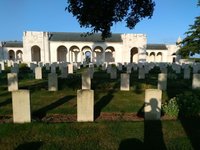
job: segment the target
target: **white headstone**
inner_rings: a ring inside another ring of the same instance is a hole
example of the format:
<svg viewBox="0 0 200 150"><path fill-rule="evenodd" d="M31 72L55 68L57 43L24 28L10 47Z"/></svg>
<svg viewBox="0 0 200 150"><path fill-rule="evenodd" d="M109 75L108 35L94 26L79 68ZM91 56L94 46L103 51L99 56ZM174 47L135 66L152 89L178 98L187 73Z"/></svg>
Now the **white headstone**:
<svg viewBox="0 0 200 150"><path fill-rule="evenodd" d="M94 91L92 90L78 90L77 93L77 121L79 122L83 122L94 121Z"/></svg>
<svg viewBox="0 0 200 150"><path fill-rule="evenodd" d="M189 67L185 67L184 70L184 79L190 79L190 68Z"/></svg>
<svg viewBox="0 0 200 150"><path fill-rule="evenodd" d="M82 77L82 89L91 89L91 80L89 70L87 70L83 72Z"/></svg>
<svg viewBox="0 0 200 150"><path fill-rule="evenodd" d="M7 74L8 84L8 91L13 91L18 90L18 78L17 73L9 73Z"/></svg>
<svg viewBox="0 0 200 150"><path fill-rule="evenodd" d="M13 122L16 123L27 123L31 122L31 116L30 99L30 94L29 90L16 90L18 91L13 91L12 94L12 101L13 117Z"/></svg>
<svg viewBox="0 0 200 150"><path fill-rule="evenodd" d="M129 91L130 89L130 75L126 73L122 73L124 74L121 74L121 83L120 90L123 91Z"/></svg>
<svg viewBox="0 0 200 150"><path fill-rule="evenodd" d="M48 76L48 90L51 91L58 91L58 81L57 74L55 73L49 73Z"/></svg>
<svg viewBox="0 0 200 150"><path fill-rule="evenodd" d="M143 67L140 67L139 70L138 79L145 79L145 71Z"/></svg>
<svg viewBox="0 0 200 150"><path fill-rule="evenodd" d="M163 90L165 91L167 88L167 74L165 73L159 73L158 76L158 89Z"/></svg>
<svg viewBox="0 0 200 150"><path fill-rule="evenodd" d="M35 70L35 79L42 79L42 68L40 67L36 67Z"/></svg>
<svg viewBox="0 0 200 150"><path fill-rule="evenodd" d="M73 74L73 64L68 64L68 72L69 74Z"/></svg>
<svg viewBox="0 0 200 150"><path fill-rule="evenodd" d="M192 89L196 89L200 88L200 74L193 74L192 87Z"/></svg>
<svg viewBox="0 0 200 150"><path fill-rule="evenodd" d="M144 110L145 116L145 120L160 120L161 114L161 107L162 91L158 89L146 89L145 92L145 105Z"/></svg>
<svg viewBox="0 0 200 150"><path fill-rule="evenodd" d="M117 71L116 67L111 67L110 78L112 79L116 79L117 77Z"/></svg>

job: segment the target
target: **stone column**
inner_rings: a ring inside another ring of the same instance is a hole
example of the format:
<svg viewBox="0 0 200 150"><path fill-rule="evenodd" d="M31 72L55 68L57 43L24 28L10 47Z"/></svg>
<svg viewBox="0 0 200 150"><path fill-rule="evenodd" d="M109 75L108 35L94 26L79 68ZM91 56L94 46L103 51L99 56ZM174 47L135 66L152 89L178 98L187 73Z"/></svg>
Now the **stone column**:
<svg viewBox="0 0 200 150"><path fill-rule="evenodd" d="M120 90L123 91L129 91L130 89L130 75L128 73L124 73L122 74L121 75L121 83Z"/></svg>
<svg viewBox="0 0 200 150"><path fill-rule="evenodd" d="M192 89L195 89L200 88L200 74L193 74L192 87Z"/></svg>
<svg viewBox="0 0 200 150"><path fill-rule="evenodd" d="M18 90L18 78L17 73L9 73L7 74L8 86L8 91L13 91Z"/></svg>
<svg viewBox="0 0 200 150"><path fill-rule="evenodd" d="M48 91L57 91L58 89L58 81L57 74L55 73L49 73L48 76Z"/></svg>
<svg viewBox="0 0 200 150"><path fill-rule="evenodd" d="M78 90L77 93L77 121L79 122L83 122L94 121L94 91L92 90Z"/></svg>
<svg viewBox="0 0 200 150"><path fill-rule="evenodd" d="M158 89L163 90L165 91L167 88L167 74L165 73L159 73L158 76L158 86L157 84Z"/></svg>
<svg viewBox="0 0 200 150"><path fill-rule="evenodd" d="M146 89L145 92L145 105L144 110L145 116L145 120L160 120L161 114L161 107L162 91L158 89Z"/></svg>
<svg viewBox="0 0 200 150"><path fill-rule="evenodd" d="M16 123L26 123L31 122L31 117L30 100L30 94L29 90L19 90L17 91L13 91L12 94L12 101L13 117L13 122Z"/></svg>

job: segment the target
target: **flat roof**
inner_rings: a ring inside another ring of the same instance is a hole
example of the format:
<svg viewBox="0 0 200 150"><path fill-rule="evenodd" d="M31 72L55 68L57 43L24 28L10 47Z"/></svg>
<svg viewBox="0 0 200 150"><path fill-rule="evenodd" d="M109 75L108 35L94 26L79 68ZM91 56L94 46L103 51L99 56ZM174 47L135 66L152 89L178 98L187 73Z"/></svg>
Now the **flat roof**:
<svg viewBox="0 0 200 150"><path fill-rule="evenodd" d="M113 35L109 38L107 38L104 40L103 41L100 33L91 34L81 33L75 33L59 32L50 32L50 41L68 41L85 42L122 42L121 35L122 34L111 34Z"/></svg>

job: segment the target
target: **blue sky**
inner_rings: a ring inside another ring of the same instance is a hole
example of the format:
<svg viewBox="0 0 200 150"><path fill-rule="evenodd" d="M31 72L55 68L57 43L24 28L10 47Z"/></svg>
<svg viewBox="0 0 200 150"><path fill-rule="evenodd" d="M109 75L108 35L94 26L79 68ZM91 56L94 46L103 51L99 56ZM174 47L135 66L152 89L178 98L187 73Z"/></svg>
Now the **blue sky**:
<svg viewBox="0 0 200 150"><path fill-rule="evenodd" d="M22 35L23 31L47 31L70 32L81 32L90 31L90 29L80 28L80 27L77 21L72 15L65 11L65 7L67 6L67 0L0 0L0 13L1 17L0 26L0 41L11 40L22 40ZM116 24L112 27L112 33L142 33L147 35L148 43L175 43L178 37L179 36L184 37L184 33L189 29L189 25L193 24L195 17L200 15L200 8L197 7L197 0L155 0L156 5L153 17L149 20L150 19L143 19L140 23L136 25L135 29L131 30L125 27L125 23L124 22Z"/></svg>

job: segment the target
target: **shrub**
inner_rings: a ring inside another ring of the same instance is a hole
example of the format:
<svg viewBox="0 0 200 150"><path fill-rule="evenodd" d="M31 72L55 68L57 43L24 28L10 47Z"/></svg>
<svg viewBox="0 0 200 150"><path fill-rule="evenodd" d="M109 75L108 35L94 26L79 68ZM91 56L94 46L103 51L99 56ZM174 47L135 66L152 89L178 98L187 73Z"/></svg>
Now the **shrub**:
<svg viewBox="0 0 200 150"><path fill-rule="evenodd" d="M166 114L172 117L178 117L179 112L179 108L176 97L173 98L169 100L169 101L164 103L162 108L165 114Z"/></svg>
<svg viewBox="0 0 200 150"><path fill-rule="evenodd" d="M199 91L188 91L190 92L185 92L177 96L177 101L179 106L180 112L180 114L181 116L190 117L198 116L200 111L200 96L198 92Z"/></svg>

